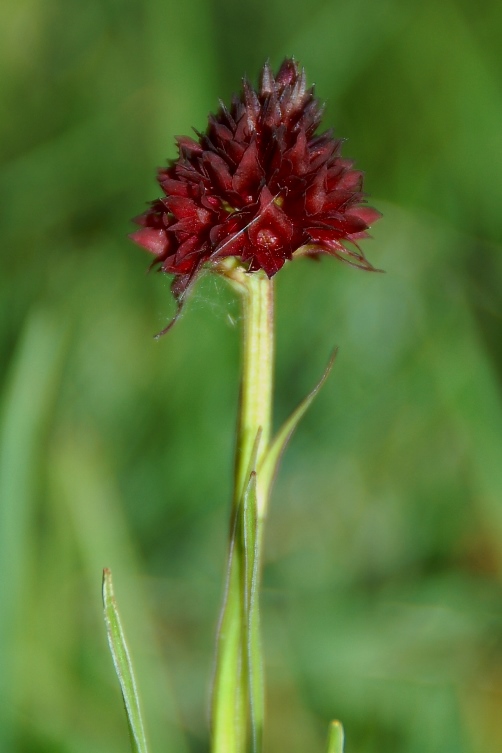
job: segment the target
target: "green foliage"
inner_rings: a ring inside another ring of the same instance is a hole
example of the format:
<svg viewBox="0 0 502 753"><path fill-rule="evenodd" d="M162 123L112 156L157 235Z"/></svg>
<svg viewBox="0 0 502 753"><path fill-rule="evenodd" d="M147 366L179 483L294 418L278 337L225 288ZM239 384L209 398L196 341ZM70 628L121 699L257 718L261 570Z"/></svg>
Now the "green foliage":
<svg viewBox="0 0 502 753"><path fill-rule="evenodd" d="M246 675L249 679L250 717L252 753L260 753L262 748L264 704L262 655L259 614L259 564L258 549L260 545L259 539L261 535L259 519L257 513L256 484L256 474L253 470L243 499L241 518L243 549L244 604L245 638L246 650L245 655Z"/></svg>
<svg viewBox="0 0 502 753"><path fill-rule="evenodd" d="M339 721L333 721L330 725L328 736L328 746L327 753L343 753L343 747L344 741L343 728Z"/></svg>
<svg viewBox="0 0 502 753"><path fill-rule="evenodd" d="M268 498L269 493L275 476L278 470L279 463L292 435L303 417L313 402L315 398L324 384L332 369L337 353L337 349L335 349L321 378L317 384L303 400L286 420L272 441L260 469L260 478L265 490L264 495Z"/></svg>
<svg viewBox="0 0 502 753"><path fill-rule="evenodd" d="M127 731L101 619L100 578L104 565L113 570L135 665L152 752L207 750L207 697L225 556L238 385L238 306L224 284L209 276L201 281L170 336L154 341L173 311L167 279L144 273L149 260L125 240L131 218L156 196L154 168L174 153L173 136L204 126L206 114L238 87L241 74L255 75L266 57L297 56L327 104L326 124L350 139L343 149L364 171L372 201L385 215L364 250L386 275L364 275L330 260L294 262L277 275L277 427L317 379L332 344L340 346L335 370L290 442L274 488L265 547L264 593L261 601L268 685L265 751L322 751L327 719L343 719L349 752L360 753L478 753L502 749L502 669L500 583L502 572L502 287L500 177L502 172L501 3L457 0L260 1L89 0L82 4L7 0L0 29L1 168L2 246L0 345L2 355L0 577L0 749L21 753L118 753L128 749Z"/></svg>
<svg viewBox="0 0 502 753"><path fill-rule="evenodd" d="M113 588L112 575L109 569L105 569L103 573L103 598L104 616L109 645L115 669L121 690L126 713L132 752L137 753L147 753L148 749L138 690L129 650L125 636Z"/></svg>

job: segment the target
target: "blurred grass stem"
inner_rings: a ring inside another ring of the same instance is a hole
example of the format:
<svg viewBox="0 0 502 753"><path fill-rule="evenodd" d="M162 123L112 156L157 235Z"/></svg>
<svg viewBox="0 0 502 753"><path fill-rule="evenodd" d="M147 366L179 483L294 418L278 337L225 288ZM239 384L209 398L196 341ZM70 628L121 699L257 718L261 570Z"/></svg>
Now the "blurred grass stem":
<svg viewBox="0 0 502 753"><path fill-rule="evenodd" d="M270 444L273 385L274 319L273 284L262 271L249 274L237 268L232 276L232 282L242 295L243 307L243 341L241 386L236 449L234 490L230 531L230 548L225 592L217 639L216 660L212 704L212 753L245 753L249 736L254 753L259 750L263 719L263 672L258 620L257 589L260 569L262 530L267 505L266 493L267 485L260 486L256 473L267 453ZM252 552L249 552L249 530L243 522L245 506L253 505L252 516L255 526L252 536Z"/></svg>

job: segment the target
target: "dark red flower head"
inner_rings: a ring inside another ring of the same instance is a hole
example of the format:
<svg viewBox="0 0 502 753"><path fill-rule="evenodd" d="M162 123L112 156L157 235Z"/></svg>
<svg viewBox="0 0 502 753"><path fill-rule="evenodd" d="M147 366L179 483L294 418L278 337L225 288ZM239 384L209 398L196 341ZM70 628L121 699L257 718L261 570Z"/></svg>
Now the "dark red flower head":
<svg viewBox="0 0 502 753"><path fill-rule="evenodd" d="M263 270L270 278L297 252L314 256L325 253L367 270L374 270L357 245L357 241L366 237L368 228L381 214L366 205L362 190L363 174L353 168L352 161L342 158L340 153L342 141L334 138L331 131L315 135L324 110L311 89L307 89L305 74L293 59L286 59L274 78L268 62L263 68L258 91L245 79L240 96L234 96L229 110L222 103L217 115L210 115L207 130L196 139L178 137L179 156L158 172L158 180L164 195L134 221L142 227L130 236L134 241L155 255L155 262L166 272L174 275L173 290L178 302L204 265L215 265L225 257L236 257L248 271Z"/></svg>

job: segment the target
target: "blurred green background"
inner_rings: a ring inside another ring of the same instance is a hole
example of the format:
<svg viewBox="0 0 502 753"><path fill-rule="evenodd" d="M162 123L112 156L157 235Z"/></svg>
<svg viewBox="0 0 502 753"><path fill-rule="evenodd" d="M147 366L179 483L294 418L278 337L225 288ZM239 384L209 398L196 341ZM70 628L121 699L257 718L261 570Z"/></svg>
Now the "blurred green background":
<svg viewBox="0 0 502 753"><path fill-rule="evenodd" d="M329 718L341 718L346 728L348 753L485 753L502 749L502 46L502 4L497 0L316 0L233 0L4 0L0 30L1 151L0 200L2 253L0 342L2 360L0 434L0 753L117 753L128 750L126 723L101 621L100 569L110 566L135 659L153 753L201 753L207 749L207 712L214 634L222 589L239 363L239 309L225 285L209 275L201 280L175 330L159 341L152 339L174 312L167 277L144 274L150 259L126 240L130 219L157 195L154 169L175 155L174 135L205 128L206 113L237 89L245 72L255 81L266 57L277 66L285 55L296 55L327 105L325 124L349 139L344 151L364 169L372 203L385 213L364 251L386 275L364 274L326 258L318 265L302 259L277 275L277 422L281 422L321 374L333 344L341 347L334 372L288 448L275 488L266 543L263 603L268 689L267 752L314 753L323 750Z"/></svg>

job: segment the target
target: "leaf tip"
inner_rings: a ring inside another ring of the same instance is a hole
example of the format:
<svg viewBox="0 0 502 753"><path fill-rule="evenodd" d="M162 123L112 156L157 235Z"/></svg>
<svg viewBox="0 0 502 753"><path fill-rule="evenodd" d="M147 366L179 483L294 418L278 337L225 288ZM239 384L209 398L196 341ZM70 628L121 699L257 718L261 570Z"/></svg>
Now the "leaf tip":
<svg viewBox="0 0 502 753"><path fill-rule="evenodd" d="M342 724L337 720L333 720L330 724L328 734L328 740L327 753L343 753L344 739L344 733Z"/></svg>

